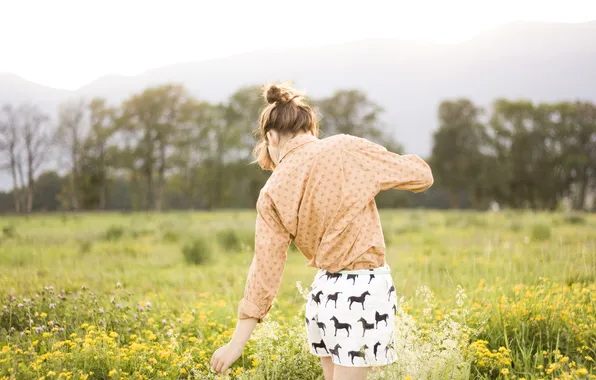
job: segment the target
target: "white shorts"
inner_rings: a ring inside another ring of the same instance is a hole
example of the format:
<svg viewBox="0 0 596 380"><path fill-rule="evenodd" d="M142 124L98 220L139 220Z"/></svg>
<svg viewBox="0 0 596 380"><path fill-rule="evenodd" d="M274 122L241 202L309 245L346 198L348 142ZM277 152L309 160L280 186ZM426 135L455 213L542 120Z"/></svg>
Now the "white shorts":
<svg viewBox="0 0 596 380"><path fill-rule="evenodd" d="M396 360L394 348L394 326L397 298L389 266L369 270L343 271L333 273L320 269L317 273L309 291L306 309L306 327L311 354L321 357L331 357L334 364L345 366L358 367L381 366L390 364Z"/></svg>

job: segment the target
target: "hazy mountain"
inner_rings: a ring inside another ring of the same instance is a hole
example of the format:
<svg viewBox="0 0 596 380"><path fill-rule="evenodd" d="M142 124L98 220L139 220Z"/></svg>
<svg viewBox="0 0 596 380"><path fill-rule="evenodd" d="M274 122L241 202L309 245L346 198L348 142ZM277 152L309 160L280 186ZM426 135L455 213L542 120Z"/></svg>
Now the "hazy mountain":
<svg viewBox="0 0 596 380"><path fill-rule="evenodd" d="M387 125L405 145L408 151L421 154L430 153L431 135L436 126L436 111L441 99L467 96L477 103L488 106L492 100L499 97L532 99L538 101L572 100L577 99L596 100L596 22L578 24L536 23L514 23L493 30L464 43L452 45L444 45L387 40L365 40L342 44L305 48L262 50L219 59L177 64L154 69L137 76L108 76L100 78L75 91L57 90L37 85L11 75L0 75L0 102L20 102L26 100L42 103L45 108L55 114L56 105L67 98L82 96L104 96L114 103L147 86L168 82L180 82L185 84L195 96L212 101L223 100L240 86L279 80L294 80L295 85L314 97L325 96L340 88L360 88L386 109L385 120Z"/></svg>

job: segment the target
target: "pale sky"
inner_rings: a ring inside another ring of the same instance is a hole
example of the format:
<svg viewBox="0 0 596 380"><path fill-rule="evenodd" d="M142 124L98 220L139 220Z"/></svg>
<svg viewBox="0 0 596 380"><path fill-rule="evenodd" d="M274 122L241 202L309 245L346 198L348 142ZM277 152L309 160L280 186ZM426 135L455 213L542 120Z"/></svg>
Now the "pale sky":
<svg viewBox="0 0 596 380"><path fill-rule="evenodd" d="M152 68L174 63L203 60L271 47L311 46L370 38L391 38L450 43L459 42L500 24L516 21L582 22L596 20L596 0L588 0L314 0L210 0L164 1L142 0L0 0L0 72L10 72L35 82L56 88L75 89L103 75L110 74L135 75Z"/></svg>

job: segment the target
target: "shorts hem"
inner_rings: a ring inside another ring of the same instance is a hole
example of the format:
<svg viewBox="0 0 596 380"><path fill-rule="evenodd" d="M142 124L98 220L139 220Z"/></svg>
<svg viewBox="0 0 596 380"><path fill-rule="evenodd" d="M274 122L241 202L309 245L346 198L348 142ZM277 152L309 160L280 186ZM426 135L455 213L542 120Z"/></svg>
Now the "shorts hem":
<svg viewBox="0 0 596 380"><path fill-rule="evenodd" d="M346 367L359 367L357 368L366 367L382 367L390 365L396 362L398 360L396 359L390 360L385 363L363 364L351 364L341 363L334 357L330 354L316 354L312 352L310 352L310 354L321 358L325 357L329 357L331 358L334 365L336 365Z"/></svg>
<svg viewBox="0 0 596 380"><path fill-rule="evenodd" d="M310 352L310 354L318 357L331 357L331 354L318 354L318 353L316 354L312 352Z"/></svg>
<svg viewBox="0 0 596 380"><path fill-rule="evenodd" d="M352 368L357 368L370 367L368 368L377 367L382 367L390 365L394 363L395 361L390 362L382 364L376 364L360 365L356 364L352 365L351 363L347 365L342 363L338 363L338 362L332 360L334 365L343 366L343 367Z"/></svg>

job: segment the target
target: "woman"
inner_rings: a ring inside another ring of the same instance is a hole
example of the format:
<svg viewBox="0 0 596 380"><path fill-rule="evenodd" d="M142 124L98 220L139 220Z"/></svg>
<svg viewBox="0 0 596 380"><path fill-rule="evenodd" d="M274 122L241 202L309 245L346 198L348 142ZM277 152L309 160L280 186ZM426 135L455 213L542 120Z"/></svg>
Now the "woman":
<svg viewBox="0 0 596 380"><path fill-rule="evenodd" d="M290 242L294 243L309 261L307 265L319 268L310 289L305 321L311 353L320 357L325 379L365 379L370 366L388 365L396 359L392 344L396 303L395 289L385 258L385 245L379 216L374 198L381 190L398 189L421 192L433 184L431 168L416 155L398 155L365 139L347 135L338 135L319 140L315 111L300 94L287 86L269 85L264 92L268 105L261 113L259 123L260 140L254 151L258 163L264 169L273 171L258 198L254 257L248 275L244 296L239 305L237 326L230 342L216 351L211 360L212 368L219 372L227 370L239 357L256 324L262 321L269 310L279 288Z"/></svg>

